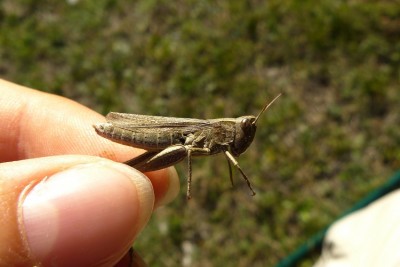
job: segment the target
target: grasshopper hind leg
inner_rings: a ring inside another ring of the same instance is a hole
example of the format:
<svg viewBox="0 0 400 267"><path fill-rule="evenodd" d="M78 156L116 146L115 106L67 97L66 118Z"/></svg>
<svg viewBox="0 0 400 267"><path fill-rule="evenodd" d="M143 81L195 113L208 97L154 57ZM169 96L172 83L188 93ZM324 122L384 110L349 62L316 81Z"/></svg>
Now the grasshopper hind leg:
<svg viewBox="0 0 400 267"><path fill-rule="evenodd" d="M151 159L154 156L160 152L157 151L148 151L136 157L124 162L124 164L128 165L139 170L141 169L141 167L145 165L147 161Z"/></svg>
<svg viewBox="0 0 400 267"><path fill-rule="evenodd" d="M149 151L142 154L137 157L132 159L125 162L124 163L132 167L144 172L157 170L168 167L174 165L182 160L186 157L188 158L188 167L187 190L187 199L191 199L192 168L192 155L197 156L202 156L211 154L209 148L200 148L194 147L190 145L174 145L164 149L160 151Z"/></svg>
<svg viewBox="0 0 400 267"><path fill-rule="evenodd" d="M142 154L137 157L132 159L125 162L124 163L132 167L144 172L149 171L153 171L169 167L174 165L183 160L187 156L187 152L188 148L182 145L175 145L164 149L160 151L149 151Z"/></svg>
<svg viewBox="0 0 400 267"><path fill-rule="evenodd" d="M187 190L187 200L191 199L191 193L192 171L192 150L196 153L206 153L209 151L205 149L200 149L194 148L190 146L184 145L176 145L167 148L161 151L149 151L142 154L137 157L132 159L125 162L124 163L132 167L144 172L148 171L152 171L168 167L173 165L184 159L186 157L188 157L188 167Z"/></svg>

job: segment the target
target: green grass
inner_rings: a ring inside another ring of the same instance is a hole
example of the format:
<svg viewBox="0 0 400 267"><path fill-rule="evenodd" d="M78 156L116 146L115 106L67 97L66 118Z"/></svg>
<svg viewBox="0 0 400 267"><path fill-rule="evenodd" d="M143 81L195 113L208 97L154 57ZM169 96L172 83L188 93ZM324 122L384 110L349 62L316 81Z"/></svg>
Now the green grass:
<svg viewBox="0 0 400 267"><path fill-rule="evenodd" d="M65 1L3 0L0 5L0 76L11 81L71 98L104 114L111 111L186 117L209 118L256 114L265 103L282 91L282 96L261 119L255 141L247 152L238 159L242 167L250 177L258 194L253 199L239 174L235 171L235 188L231 188L224 156L196 160L194 164L193 199L187 203L183 189L176 202L157 211L146 230L141 234L135 246L150 266L176 266L190 258L193 266L272 266L371 190L382 184L400 165L400 96L398 87L400 58L400 6L394 1L247 1L113 1L109 0L85 1L69 4ZM185 188L186 165L177 166ZM311 261L302 264L308 266Z"/></svg>

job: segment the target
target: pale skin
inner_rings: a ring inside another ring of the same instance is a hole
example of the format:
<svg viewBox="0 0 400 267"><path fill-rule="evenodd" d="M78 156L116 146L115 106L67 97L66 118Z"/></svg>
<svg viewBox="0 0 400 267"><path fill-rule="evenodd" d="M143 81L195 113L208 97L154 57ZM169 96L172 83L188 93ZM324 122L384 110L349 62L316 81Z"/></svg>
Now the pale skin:
<svg viewBox="0 0 400 267"><path fill-rule="evenodd" d="M0 121L2 125L0 135L0 266L17 266L48 265L55 262L60 266L127 266L130 262L131 257L128 252L136 237L148 221L154 208L171 201L177 194L179 187L178 178L174 169L170 168L143 174L121 163L144 152L142 150L114 143L97 135L93 130L92 125L105 120L103 116L75 102L62 97L44 93L14 84L0 79ZM76 247L91 248L82 254ZM134 261L134 266L140 266L139 262Z"/></svg>

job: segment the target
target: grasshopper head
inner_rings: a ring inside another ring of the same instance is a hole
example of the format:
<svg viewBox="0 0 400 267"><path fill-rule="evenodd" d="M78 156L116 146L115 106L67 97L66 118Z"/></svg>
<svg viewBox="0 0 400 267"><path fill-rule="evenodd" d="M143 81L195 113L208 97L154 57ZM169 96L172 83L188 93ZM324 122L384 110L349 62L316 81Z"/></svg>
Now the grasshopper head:
<svg viewBox="0 0 400 267"><path fill-rule="evenodd" d="M252 142L255 135L256 129L256 125L257 121L263 113L275 100L281 96L281 94L274 98L271 102L266 104L257 116L244 116L237 118L237 122L235 128L235 134L234 141L230 147L231 151L234 156L238 156L244 152L249 147Z"/></svg>
<svg viewBox="0 0 400 267"><path fill-rule="evenodd" d="M231 151L234 156L238 156L244 152L250 145L252 142L255 135L256 129L256 123L255 125L256 117L254 116L242 116L237 119L239 123L236 123L235 130L235 134L234 141L231 147Z"/></svg>

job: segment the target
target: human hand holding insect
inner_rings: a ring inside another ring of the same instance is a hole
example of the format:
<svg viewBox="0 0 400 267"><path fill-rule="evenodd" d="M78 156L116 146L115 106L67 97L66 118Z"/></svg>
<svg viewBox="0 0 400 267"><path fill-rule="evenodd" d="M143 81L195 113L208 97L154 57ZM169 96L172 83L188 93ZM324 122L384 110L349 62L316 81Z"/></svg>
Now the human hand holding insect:
<svg viewBox="0 0 400 267"><path fill-rule="evenodd" d="M2 124L0 135L0 213L3 219L0 223L0 266L26 266L41 265L46 266L55 263L66 266L90 266L104 264L111 266L131 257L127 252L138 234L145 226L154 208L170 201L175 197L179 189L179 181L173 168L149 173L145 175L123 164L114 161L125 161L134 154L141 153L137 149L117 144L100 137L93 131L91 124L104 119L101 115L75 102L62 97L44 93L1 80L0 81L0 120ZM75 248L80 247L91 247L86 254Z"/></svg>

